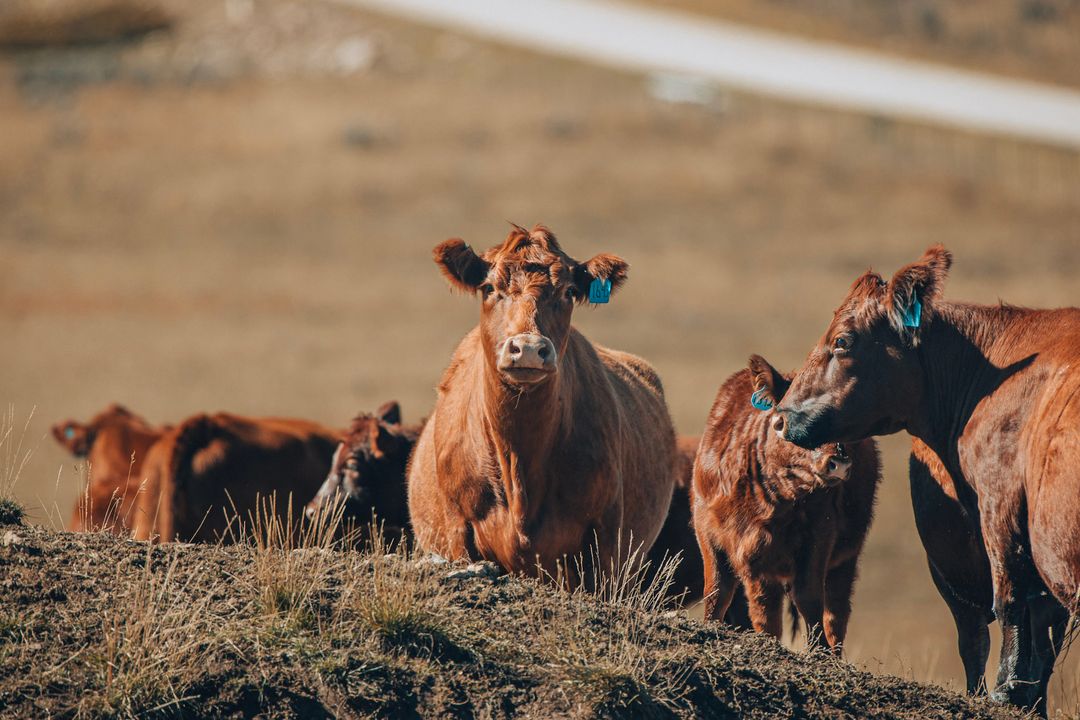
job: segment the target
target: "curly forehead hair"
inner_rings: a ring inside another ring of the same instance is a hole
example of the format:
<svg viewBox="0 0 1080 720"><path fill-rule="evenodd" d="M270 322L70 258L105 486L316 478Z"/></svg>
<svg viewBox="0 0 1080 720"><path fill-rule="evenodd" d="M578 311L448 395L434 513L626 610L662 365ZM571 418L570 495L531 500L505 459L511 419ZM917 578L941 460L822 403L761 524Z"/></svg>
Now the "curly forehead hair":
<svg viewBox="0 0 1080 720"><path fill-rule="evenodd" d="M844 320L850 320L856 330L867 330L877 320L885 316L886 312L885 303L887 284L883 277L872 270L868 270L853 283L845 299L834 314L833 326Z"/></svg>
<svg viewBox="0 0 1080 720"><path fill-rule="evenodd" d="M494 283L504 287L509 286L513 276L518 273L537 274L546 274L553 286L572 281L572 269L577 263L562 250L555 235L546 226L538 224L529 230L512 223L512 230L502 244L488 250L481 256L491 267L488 277Z"/></svg>

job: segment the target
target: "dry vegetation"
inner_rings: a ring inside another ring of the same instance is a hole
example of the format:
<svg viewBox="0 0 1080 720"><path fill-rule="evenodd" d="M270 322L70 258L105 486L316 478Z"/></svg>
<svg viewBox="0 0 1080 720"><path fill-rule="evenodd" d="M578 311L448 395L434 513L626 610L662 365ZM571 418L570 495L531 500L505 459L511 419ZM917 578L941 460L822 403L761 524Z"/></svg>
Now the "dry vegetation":
<svg viewBox="0 0 1080 720"><path fill-rule="evenodd" d="M0 608L0 706L13 716L94 717L514 717L769 717L797 715L808 718L848 715L919 718L1002 718L1019 716L1004 708L894 678L869 676L824 655L801 657L760 636L740 636L664 609L656 586L642 584L635 572L616 579L598 597L489 573L485 567L455 568L447 562L387 551L380 541L367 553L341 551L323 541L331 534L319 530L283 544L280 526L231 547L138 544L101 533L76 536L20 525L5 525L0 550Z"/></svg>
<svg viewBox="0 0 1080 720"><path fill-rule="evenodd" d="M323 4L265 0L245 20L209 0L164 3L177 28L135 43L0 55L0 334L5 344L0 400L17 404L15 442L29 408L37 406L22 451L35 449L14 492L32 518L61 528L79 491L79 473L44 432L58 418L87 416L119 400L158 423L212 410L307 417L335 425L392 397L401 400L408 420L428 413L438 377L455 343L476 319L475 303L450 294L430 259L431 246L455 234L480 247L503 239L507 220L550 223L574 256L616 251L632 263L629 283L608 307L579 311L574 320L590 339L644 355L659 368L679 431L698 434L718 383L756 352L789 369L801 361L852 278L870 264L889 272L940 240L957 255L947 297L1042 306L1080 305L1080 158L1077 153L763 101L715 88L705 105L673 105L651 97L648 80L488 45ZM905 438L884 441L885 480L856 590L847 657L863 668L961 687L952 620L929 579L907 498ZM397 663L374 670L344 662L339 681L368 698L383 683L390 698L448 692L450 680ZM100 584L113 587L117 553L143 558L147 549L90 536L85 551L68 536L34 535ZM238 598L251 598L249 567L226 552L184 547L151 550L154 568L175 557L203 559ZM253 677L274 678L283 651L272 634L251 640ZM1051 685L1052 706L1077 708L1076 658L1068 659ZM275 604L264 602L239 616L249 626ZM505 690L524 704L535 679ZM66 585L55 578L24 592L47 594ZM259 684L241 685L231 697L259 698ZM223 685L228 675L224 660L206 663ZM190 587L185 563L170 588Z"/></svg>

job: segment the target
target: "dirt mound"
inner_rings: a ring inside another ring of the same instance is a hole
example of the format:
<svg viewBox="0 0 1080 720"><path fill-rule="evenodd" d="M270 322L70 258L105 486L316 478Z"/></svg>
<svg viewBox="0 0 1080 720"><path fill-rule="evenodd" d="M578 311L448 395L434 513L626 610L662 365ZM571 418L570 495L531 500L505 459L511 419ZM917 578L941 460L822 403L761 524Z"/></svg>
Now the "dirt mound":
<svg viewBox="0 0 1080 720"><path fill-rule="evenodd" d="M528 581L457 570L448 564L393 555L363 555L318 548L286 551L185 545L150 546L100 534L78 535L12 524L0 529L0 706L13 716L305 717L420 716L781 717L1018 718L1007 709L895 678L867 674L825 656L790 653L764 637L740 634L687 619L679 612L651 613L629 602L603 603Z"/></svg>

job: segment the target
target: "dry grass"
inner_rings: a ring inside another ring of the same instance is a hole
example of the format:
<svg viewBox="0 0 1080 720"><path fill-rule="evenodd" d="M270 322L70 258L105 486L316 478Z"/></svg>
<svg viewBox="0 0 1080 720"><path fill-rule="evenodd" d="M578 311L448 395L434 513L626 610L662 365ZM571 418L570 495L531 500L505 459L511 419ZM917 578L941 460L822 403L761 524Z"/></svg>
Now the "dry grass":
<svg viewBox="0 0 1080 720"><path fill-rule="evenodd" d="M177 578L178 557L157 567L148 548L142 570L133 577L129 568L120 569L116 585L118 591L106 602L101 603L101 630L96 642L80 650L80 661L89 667L96 691L87 692L80 702L75 716L96 717L135 717L178 714L195 696L190 693L192 679L198 677L229 634L229 628L237 619L219 614L221 609L214 600L221 579L195 572Z"/></svg>
<svg viewBox="0 0 1080 720"><path fill-rule="evenodd" d="M554 585L572 601L560 607L562 612L541 612L529 618L535 623L536 650L555 682L566 689L567 699L584 705L578 709L591 714L638 713L657 706L673 712L681 707L689 688L684 680L695 668L694 661L677 652L656 653L663 632L656 623L656 616L679 603L668 595L680 558L665 559L659 568L652 568L632 542L626 557L615 556L603 564L593 546L588 555L579 555L568 562L571 571L562 570L559 574L587 580L568 591L565 577L554 577ZM608 607L612 616L604 623L589 622L595 603Z"/></svg>
<svg viewBox="0 0 1080 720"><path fill-rule="evenodd" d="M15 490L21 476L30 462L35 449L27 444L27 436L34 414L33 409L19 430L14 404L9 404L6 412L0 413L0 524L17 524L22 521L24 514L23 506L17 500Z"/></svg>

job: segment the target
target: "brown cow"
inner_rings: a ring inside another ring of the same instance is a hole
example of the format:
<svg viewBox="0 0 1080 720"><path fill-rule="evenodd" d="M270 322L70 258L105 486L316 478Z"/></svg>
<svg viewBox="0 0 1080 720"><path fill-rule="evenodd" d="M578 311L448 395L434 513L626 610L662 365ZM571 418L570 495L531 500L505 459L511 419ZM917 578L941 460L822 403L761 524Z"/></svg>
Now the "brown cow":
<svg viewBox="0 0 1080 720"><path fill-rule="evenodd" d="M945 302L939 298L952 256L936 245L918 261L899 270L889 281L870 271L855 281L822 338L794 379L778 410L784 435L804 448L906 430L937 454L956 486L958 498L970 518L978 517L991 571L995 613L1002 629L1003 647L994 698L1046 711L1039 695L1058 652L1067 616L1064 606L1075 612L1080 591L1080 505L1074 471L1080 450L1080 309L1035 310L1003 305L986 306ZM1060 606L1044 595L1048 588Z"/></svg>
<svg viewBox="0 0 1080 720"><path fill-rule="evenodd" d="M113 403L86 423L70 420L55 424L51 430L56 440L77 458L86 458L88 462L87 484L76 503L69 526L72 531L93 531L104 529L120 534L128 531L132 521L131 514L141 487L143 464L150 446L160 438L168 428L152 425L123 406Z"/></svg>
<svg viewBox="0 0 1080 720"><path fill-rule="evenodd" d="M989 562L981 538L978 517L970 517L958 500L958 489L937 455L920 440L913 438L909 466L910 489L916 525L926 553L930 573L936 587L952 613L957 630L958 648L964 667L968 692L974 694L985 690L984 675L990 647L989 625L993 620L993 596Z"/></svg>
<svg viewBox="0 0 1080 720"><path fill-rule="evenodd" d="M480 323L459 344L439 386L436 406L418 442L409 471L409 506L418 546L454 558L484 558L517 573L556 572L561 557L596 554L602 567L628 556L630 542L650 548L666 517L672 493L675 464L675 436L658 376L646 362L632 355L595 346L570 325L573 308L592 297L599 300L625 282L627 263L606 253L580 263L564 253L551 231L539 225L530 232L516 225L504 242L479 256L460 239L451 239L435 247L434 257L453 287L482 296Z"/></svg>
<svg viewBox="0 0 1080 720"><path fill-rule="evenodd" d="M379 523L382 536L391 544L402 538L411 539L406 484L407 463L424 424L402 426L400 406L395 400L381 406L374 415L364 413L355 418L343 442L336 448L327 478L305 510L310 519L339 502L343 503L342 523L349 528L361 530L374 521ZM358 538L367 538L366 533L360 532Z"/></svg>
<svg viewBox="0 0 1080 720"><path fill-rule="evenodd" d="M309 421L277 418L255 419L224 413L193 416L163 436L151 449L145 465L146 491L139 496L133 533L137 539L208 541L229 540L236 532L236 518L245 523L259 511L260 500L273 498L276 517L301 519L304 507L325 479L342 433Z"/></svg>
<svg viewBox="0 0 1080 720"><path fill-rule="evenodd" d="M772 414L751 407L751 395L765 399L783 394L788 381L760 356L751 356L750 368L737 372L722 385L709 416L694 472L694 521L705 563L706 618L716 620L723 616L739 581L749 601L750 619L755 630L780 638L783 598L788 587L796 609L806 623L808 645L818 646L822 630L829 647L839 655L846 635L859 556L871 522L881 466L874 440L804 450L783 440L772 429Z"/></svg>

